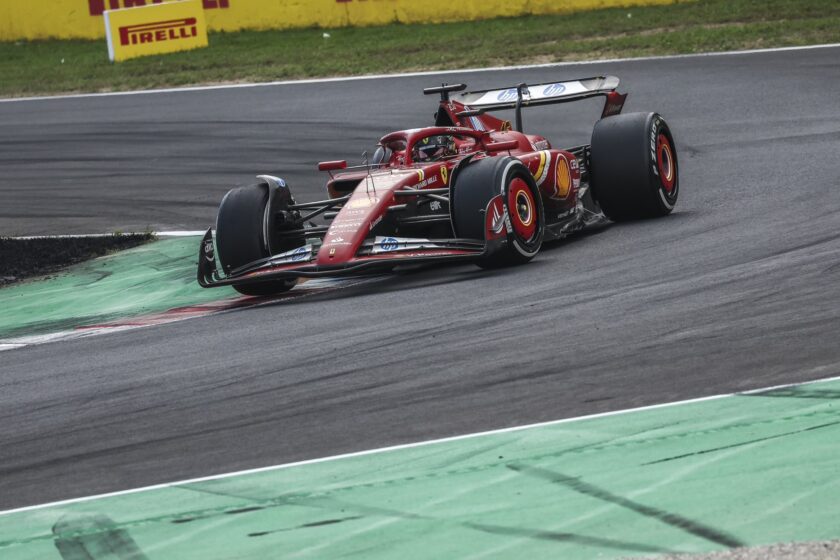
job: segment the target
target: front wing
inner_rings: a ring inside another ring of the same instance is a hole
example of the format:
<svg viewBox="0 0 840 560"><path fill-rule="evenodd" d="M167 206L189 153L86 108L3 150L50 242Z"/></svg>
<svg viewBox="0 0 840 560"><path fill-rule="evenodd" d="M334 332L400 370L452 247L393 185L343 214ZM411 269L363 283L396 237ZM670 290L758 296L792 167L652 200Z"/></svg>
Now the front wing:
<svg viewBox="0 0 840 560"><path fill-rule="evenodd" d="M316 264L317 251L310 245L254 262L234 270L225 275L220 272L217 264L212 229L207 229L200 246L197 279L202 288L230 285L241 285L302 277L311 278L359 275L384 271L400 265L423 264L458 261L477 261L496 248L496 241L465 239L446 239L428 240L389 238L366 242L355 257L343 263L327 266Z"/></svg>

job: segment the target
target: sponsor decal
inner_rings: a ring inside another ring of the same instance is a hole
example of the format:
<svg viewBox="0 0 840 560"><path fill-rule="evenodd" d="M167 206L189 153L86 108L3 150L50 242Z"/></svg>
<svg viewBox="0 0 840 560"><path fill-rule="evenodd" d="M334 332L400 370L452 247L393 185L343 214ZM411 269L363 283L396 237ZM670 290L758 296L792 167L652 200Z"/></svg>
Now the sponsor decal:
<svg viewBox="0 0 840 560"><path fill-rule="evenodd" d="M416 189L421 189L429 185L436 183L438 181L438 177L439 176L435 175L426 180L422 180L422 181L414 185L415 190Z"/></svg>
<svg viewBox="0 0 840 560"><path fill-rule="evenodd" d="M105 10L104 15L109 60L117 62L136 57L207 47L207 28L201 3L197 0L185 0L183 1L147 4L137 3L129 9Z"/></svg>
<svg viewBox="0 0 840 560"><path fill-rule="evenodd" d="M589 91L580 81L569 81L571 82L556 83L530 87L523 91L523 98L532 100L543 99L564 95L572 95ZM471 104L475 106L488 105L500 103L509 103L517 100L517 91L515 87L503 90L495 90L487 92Z"/></svg>
<svg viewBox="0 0 840 560"><path fill-rule="evenodd" d="M330 232L352 232L357 231L364 222L360 221L353 221L347 222L335 223L329 227Z"/></svg>
<svg viewBox="0 0 840 560"><path fill-rule="evenodd" d="M652 165L652 169L655 175L660 176L657 168L656 143L657 133L659 126L659 120L655 119L652 126L650 134L650 152Z"/></svg>
<svg viewBox="0 0 840 560"><path fill-rule="evenodd" d="M161 4L165 0L88 0L89 12L90 16L102 16L105 10L112 10L157 4ZM202 0L202 7L205 9L228 9L230 6L230 0Z"/></svg>
<svg viewBox="0 0 840 560"><path fill-rule="evenodd" d="M545 87L542 92L543 96L548 97L557 96L561 94L566 90L566 86L561 83L554 83L556 84L551 84Z"/></svg>
<svg viewBox="0 0 840 560"><path fill-rule="evenodd" d="M534 150L545 150L549 149L549 145L548 141L544 140L540 140L532 144Z"/></svg>
<svg viewBox="0 0 840 560"><path fill-rule="evenodd" d="M347 207L353 209L368 208L378 203L380 199L377 197L364 196L351 199L347 204Z"/></svg>
<svg viewBox="0 0 840 560"><path fill-rule="evenodd" d="M380 216L370 222L369 231L371 231L381 222L383 218L381 214Z"/></svg>
<svg viewBox="0 0 840 560"><path fill-rule="evenodd" d="M378 244L380 249L385 252L393 251L397 249L399 245L398 239L391 237L387 237L382 240Z"/></svg>
<svg viewBox="0 0 840 560"><path fill-rule="evenodd" d="M562 95L572 95L589 91L580 81L567 82L550 84L530 89L530 94L532 99L541 99L561 96Z"/></svg>
<svg viewBox="0 0 840 560"><path fill-rule="evenodd" d="M559 156L557 160L556 169L556 176L554 197L565 199L570 193L572 186L571 170L568 163L564 157Z"/></svg>
<svg viewBox="0 0 840 560"><path fill-rule="evenodd" d="M210 262L215 262L215 255L213 241L211 240L207 240L204 245L204 258Z"/></svg>
<svg viewBox="0 0 840 560"><path fill-rule="evenodd" d="M571 160L570 167L572 171L573 185L575 190L579 190L581 181L580 176L580 168L577 158Z"/></svg>
<svg viewBox="0 0 840 560"><path fill-rule="evenodd" d="M437 211L441 210L442 206L441 202L437 200L433 200L430 204L430 210L433 211Z"/></svg>
<svg viewBox="0 0 840 560"><path fill-rule="evenodd" d="M280 264L310 260L312 256L313 245L307 245L276 255L271 259L270 263L275 265Z"/></svg>
<svg viewBox="0 0 840 560"><path fill-rule="evenodd" d="M292 261L298 262L300 261L307 260L311 252L311 246L304 246L294 250L294 251L291 257Z"/></svg>
<svg viewBox="0 0 840 560"><path fill-rule="evenodd" d="M197 22L196 18L185 18L172 20L125 26L119 28L120 45L124 46L193 38L198 36Z"/></svg>
<svg viewBox="0 0 840 560"><path fill-rule="evenodd" d="M428 239L414 238L402 238L390 237L377 237L375 238L371 253L374 254L399 251L412 250L431 248L438 248L438 245Z"/></svg>
<svg viewBox="0 0 840 560"><path fill-rule="evenodd" d="M518 93L516 88L511 88L506 90L499 92L496 98L498 102L506 102L515 101L518 97Z"/></svg>

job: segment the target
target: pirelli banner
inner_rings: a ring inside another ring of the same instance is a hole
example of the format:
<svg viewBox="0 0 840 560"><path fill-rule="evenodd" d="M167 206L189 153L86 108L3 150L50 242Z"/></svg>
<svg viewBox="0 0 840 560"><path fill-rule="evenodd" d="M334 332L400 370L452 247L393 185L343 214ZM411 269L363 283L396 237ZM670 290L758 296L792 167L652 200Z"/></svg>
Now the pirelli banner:
<svg viewBox="0 0 840 560"><path fill-rule="evenodd" d="M183 0L140 7L103 11L109 59L117 62L135 57L166 53L204 47L208 46L207 31L203 9L199 0Z"/></svg>
<svg viewBox="0 0 840 560"><path fill-rule="evenodd" d="M409 23L432 23L531 14L552 14L595 8L673 3L675 0L458 0L455 10L451 0L196 0L202 6L209 31L232 31L244 29L274 29L381 25L394 22ZM59 38L100 38L105 35L103 18L106 11L134 8L165 3L176 0L0 0L0 40Z"/></svg>

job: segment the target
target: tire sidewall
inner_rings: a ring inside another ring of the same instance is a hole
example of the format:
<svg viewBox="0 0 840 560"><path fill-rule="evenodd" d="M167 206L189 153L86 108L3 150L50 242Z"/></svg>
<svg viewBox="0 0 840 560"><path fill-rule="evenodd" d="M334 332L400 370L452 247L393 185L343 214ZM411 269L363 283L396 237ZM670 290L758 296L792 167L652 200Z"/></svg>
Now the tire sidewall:
<svg viewBox="0 0 840 560"><path fill-rule="evenodd" d="M662 209L669 212L675 207L679 193L679 168L678 155L674 143L674 139L669 127L663 118L657 113L650 113L648 126L649 134L648 139L647 162L650 176L651 190L655 192ZM673 167L674 183L670 193L665 188L659 169L659 163L657 145L660 133L665 137L669 145L671 158Z"/></svg>
<svg viewBox="0 0 840 560"><path fill-rule="evenodd" d="M271 256L264 235L263 226L270 199L268 186L265 182L232 189L223 198L216 218L216 252L225 274L229 274L234 270L251 262ZM297 279L285 279L237 284L233 284L233 288L244 295L255 296L264 296L287 291L296 285Z"/></svg>
<svg viewBox="0 0 840 560"><path fill-rule="evenodd" d="M545 223L544 214L544 207L541 195L529 170L520 160L513 158L505 158L505 164L501 169L501 176L498 184L502 185L501 194L507 211L506 224L508 243L512 250L519 254L522 258L530 260L539 252L543 240ZM521 240L516 233L511 222L512 213L518 211L514 208L510 208L508 196L511 183L515 178L523 179L530 189L535 206L536 217L538 221L537 232L533 239L529 241Z"/></svg>
<svg viewBox="0 0 840 560"><path fill-rule="evenodd" d="M597 122L594 127L590 147L589 180L593 195L606 216L614 221L638 220L664 216L671 212L676 204L680 189L678 159L674 138L666 121L658 113L630 113L607 117ZM661 135L668 147L667 153L670 157L673 183L663 180L660 175L658 141Z"/></svg>

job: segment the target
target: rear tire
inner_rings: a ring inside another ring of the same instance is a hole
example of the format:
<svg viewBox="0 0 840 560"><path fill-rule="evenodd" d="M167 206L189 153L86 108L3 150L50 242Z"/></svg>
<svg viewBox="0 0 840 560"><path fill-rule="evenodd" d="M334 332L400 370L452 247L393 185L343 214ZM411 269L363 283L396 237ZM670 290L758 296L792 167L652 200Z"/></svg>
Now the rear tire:
<svg viewBox="0 0 840 560"><path fill-rule="evenodd" d="M632 113L607 117L597 122L592 133L590 170L592 191L606 216L614 221L621 221L659 217L669 214L676 204L679 192L679 168L673 137L665 120L657 113Z"/></svg>
<svg viewBox="0 0 840 560"><path fill-rule="evenodd" d="M264 239L263 227L269 196L269 186L262 183L232 189L226 194L221 203L216 222L216 243L219 259L225 273L229 274L234 270L255 261L269 257L271 254ZM289 279L243 284L233 284L234 289L245 295L262 296L288 291L296 285L298 279ZM305 242L302 237L283 242L280 252L302 246Z"/></svg>
<svg viewBox="0 0 840 560"><path fill-rule="evenodd" d="M483 268L491 268L528 263L541 249L545 224L543 204L539 190L528 168L514 157L497 157L483 159L469 164L458 173L452 188L451 207L453 226L457 237L475 239L485 239L486 210L489 202L498 195L503 195L503 204L507 210L511 228L502 247L481 259L477 264Z"/></svg>

